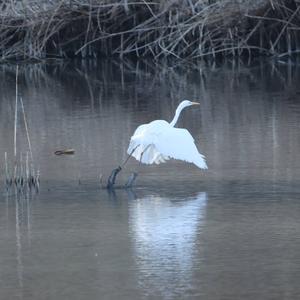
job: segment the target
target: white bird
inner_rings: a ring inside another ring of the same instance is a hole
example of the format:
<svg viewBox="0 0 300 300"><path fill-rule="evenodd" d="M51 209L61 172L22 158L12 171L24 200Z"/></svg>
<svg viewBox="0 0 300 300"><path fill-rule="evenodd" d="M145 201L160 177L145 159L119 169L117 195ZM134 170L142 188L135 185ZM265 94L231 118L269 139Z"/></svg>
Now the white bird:
<svg viewBox="0 0 300 300"><path fill-rule="evenodd" d="M171 158L185 161L194 164L201 169L207 169L205 158L198 150L191 135L188 130L181 128L176 128L174 127L179 117L182 110L186 107L193 105L200 105L196 102L192 102L188 100L184 100L178 105L174 118L170 123L164 120L155 120L147 124L140 125L135 131L131 138L127 153L135 158L142 163L149 164L159 164L165 162Z"/></svg>

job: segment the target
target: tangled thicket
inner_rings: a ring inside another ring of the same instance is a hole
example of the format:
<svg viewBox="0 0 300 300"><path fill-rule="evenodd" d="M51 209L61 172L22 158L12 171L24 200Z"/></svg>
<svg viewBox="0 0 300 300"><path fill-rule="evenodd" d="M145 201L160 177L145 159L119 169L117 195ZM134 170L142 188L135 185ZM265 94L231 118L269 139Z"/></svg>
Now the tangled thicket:
<svg viewBox="0 0 300 300"><path fill-rule="evenodd" d="M280 56L289 55L300 50L298 39L300 27L300 5L298 0L243 0L238 1L228 0L113 0L53 0L49 1L37 0L7 0L0 3L0 55L2 61L13 59L36 59L74 57L123 56L127 55L144 56L150 56L157 59L170 56L180 58L198 58L210 56L247 55L262 53L268 55Z"/></svg>

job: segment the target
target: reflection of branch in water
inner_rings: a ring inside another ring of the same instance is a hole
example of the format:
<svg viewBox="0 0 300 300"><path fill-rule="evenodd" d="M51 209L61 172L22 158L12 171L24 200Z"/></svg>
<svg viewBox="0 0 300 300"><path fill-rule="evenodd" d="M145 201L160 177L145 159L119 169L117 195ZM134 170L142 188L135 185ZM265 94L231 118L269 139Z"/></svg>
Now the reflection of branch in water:
<svg viewBox="0 0 300 300"><path fill-rule="evenodd" d="M82 76L83 76L87 84L88 89L90 97L91 103L91 108L94 109L94 105L95 101L94 95L92 87L89 76L88 77L87 73L84 73L77 68L76 67L76 71Z"/></svg>
<svg viewBox="0 0 300 300"><path fill-rule="evenodd" d="M31 209L30 194L28 189L26 192L26 202L27 218L27 236L29 244L30 246L31 242Z"/></svg>
<svg viewBox="0 0 300 300"><path fill-rule="evenodd" d="M15 203L16 227L16 237L17 257L17 270L19 286L19 287L22 292L23 286L23 270L22 251L21 235L20 228L21 223L20 216L21 214L21 220L22 218L22 210L20 211L18 195L17 193L15 196Z"/></svg>
<svg viewBox="0 0 300 300"><path fill-rule="evenodd" d="M24 245L23 241L30 243L31 235L31 211L30 206L31 194L27 190L27 194L21 193L15 193L14 197L15 201L14 200L15 208L15 222L16 254L16 259L17 263L16 268L17 277L20 293L20 298L23 299L24 275L23 252L24 252L23 245ZM10 195L7 192L7 199ZM26 235L21 233L27 233ZM25 221L27 218L27 222Z"/></svg>
<svg viewBox="0 0 300 300"><path fill-rule="evenodd" d="M6 203L6 221L8 224L9 218L9 192L7 189L5 193Z"/></svg>

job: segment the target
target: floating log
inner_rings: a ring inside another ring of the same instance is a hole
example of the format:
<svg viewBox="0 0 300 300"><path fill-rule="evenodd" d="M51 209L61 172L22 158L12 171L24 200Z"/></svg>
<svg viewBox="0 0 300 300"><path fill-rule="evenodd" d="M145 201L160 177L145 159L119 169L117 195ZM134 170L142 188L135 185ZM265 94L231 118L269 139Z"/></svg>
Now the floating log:
<svg viewBox="0 0 300 300"><path fill-rule="evenodd" d="M53 153L56 155L71 155L75 154L75 150L73 149L66 149L62 150L57 150Z"/></svg>

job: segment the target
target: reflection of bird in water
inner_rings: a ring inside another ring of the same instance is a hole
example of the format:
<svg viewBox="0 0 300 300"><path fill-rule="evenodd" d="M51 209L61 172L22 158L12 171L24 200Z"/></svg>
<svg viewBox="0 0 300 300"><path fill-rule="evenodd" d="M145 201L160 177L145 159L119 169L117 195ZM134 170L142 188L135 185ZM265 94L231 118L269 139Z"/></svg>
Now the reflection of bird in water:
<svg viewBox="0 0 300 300"><path fill-rule="evenodd" d="M163 120L156 120L146 124L140 125L136 130L131 138L129 146L127 151L129 155L134 157L142 163L149 164L160 164L172 158L193 163L198 167L202 169L207 169L207 167L204 156L198 152L193 138L188 130L174 127L179 117L182 110L186 107L193 105L199 105L199 103L185 100L179 104L174 117L173 120L169 123Z"/></svg>
<svg viewBox="0 0 300 300"><path fill-rule="evenodd" d="M149 196L137 199L131 202L129 208L129 214L130 218L129 225L135 252L135 258L138 269L139 283L143 289L149 293L149 298L156 299L158 294L164 299L184 299L179 297L192 282L191 278L193 269L200 262L197 253L201 239L202 228L205 217L205 212L207 201L207 196L205 191L194 196L183 199L180 199L155 196Z"/></svg>
<svg viewBox="0 0 300 300"><path fill-rule="evenodd" d="M196 102L192 102L188 100L184 100L178 106L173 120L169 123L164 120L155 120L147 124L140 125L135 131L131 139L127 152L129 155L123 164L116 169L114 169L108 181L107 187L110 188L114 185L116 177L131 156L137 159L140 163L149 164L159 164L165 162L171 158L186 161L194 164L201 169L207 169L205 158L198 150L191 135L188 130L181 128L175 128L175 126L182 110L186 107L200 104ZM130 176L126 186L131 187L137 176L137 173L134 173Z"/></svg>

